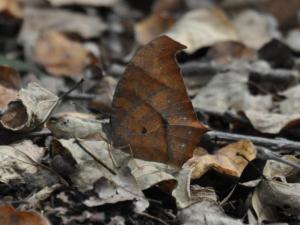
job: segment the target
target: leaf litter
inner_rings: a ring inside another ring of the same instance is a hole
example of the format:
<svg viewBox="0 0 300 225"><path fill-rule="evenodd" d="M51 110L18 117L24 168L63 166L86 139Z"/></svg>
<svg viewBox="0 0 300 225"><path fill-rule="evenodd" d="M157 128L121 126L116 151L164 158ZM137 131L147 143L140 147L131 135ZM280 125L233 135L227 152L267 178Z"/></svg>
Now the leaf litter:
<svg viewBox="0 0 300 225"><path fill-rule="evenodd" d="M299 89L299 47L297 41L297 23L295 13L300 7L294 2L289 4L280 0L273 3L249 2L227 1L217 5L214 1L153 1L153 5L136 1L62 0L2 1L0 8L1 23L0 52L0 105L1 113L0 178L1 196L0 217L1 225L96 224L249 224L271 223L294 224L299 220L299 159L298 147L300 114L298 101ZM202 125L210 131L199 136L195 131ZM150 50L134 59L137 48ZM179 48L174 45L187 45L186 49L174 55ZM112 128L111 122L116 117L122 118ZM282 13L282 3L288 8L289 14ZM192 148L186 156L184 150L187 146ZM263 146L256 138L264 138ZM196 116L200 123L190 120ZM179 73L178 65L182 70L183 79ZM116 83L125 77L126 82ZM123 145L115 145L119 140Z"/></svg>

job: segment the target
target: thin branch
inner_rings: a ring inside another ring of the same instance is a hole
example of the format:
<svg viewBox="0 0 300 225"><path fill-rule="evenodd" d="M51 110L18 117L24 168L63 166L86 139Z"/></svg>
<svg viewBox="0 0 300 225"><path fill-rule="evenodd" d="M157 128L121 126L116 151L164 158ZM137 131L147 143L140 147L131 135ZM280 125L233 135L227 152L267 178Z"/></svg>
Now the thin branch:
<svg viewBox="0 0 300 225"><path fill-rule="evenodd" d="M88 150L84 147L78 139L75 139L74 143L75 143L85 152L97 162L111 173L111 174L115 175L118 174L103 162L96 157Z"/></svg>

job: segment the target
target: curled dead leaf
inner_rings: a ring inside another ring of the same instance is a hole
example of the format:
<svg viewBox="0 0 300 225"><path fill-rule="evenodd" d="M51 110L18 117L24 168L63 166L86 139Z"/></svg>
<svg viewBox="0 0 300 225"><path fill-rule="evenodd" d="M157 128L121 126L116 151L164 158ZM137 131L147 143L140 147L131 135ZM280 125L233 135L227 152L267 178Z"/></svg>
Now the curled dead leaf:
<svg viewBox="0 0 300 225"><path fill-rule="evenodd" d="M45 120L49 115L57 103L58 97L52 93L40 86L36 83L29 83L27 87L20 90L18 94L18 99L9 103L8 108L1 117L0 120L1 125L5 128L14 131L27 132L39 128Z"/></svg>
<svg viewBox="0 0 300 225"><path fill-rule="evenodd" d="M14 17L20 19L23 17L23 9L22 2L19 0L1 0L0 3L0 13L5 13Z"/></svg>

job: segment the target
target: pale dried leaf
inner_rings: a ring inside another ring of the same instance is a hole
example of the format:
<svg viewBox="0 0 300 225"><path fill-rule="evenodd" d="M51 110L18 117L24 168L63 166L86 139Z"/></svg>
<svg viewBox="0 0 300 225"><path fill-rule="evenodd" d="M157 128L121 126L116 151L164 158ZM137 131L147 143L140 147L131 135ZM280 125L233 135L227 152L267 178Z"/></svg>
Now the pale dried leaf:
<svg viewBox="0 0 300 225"><path fill-rule="evenodd" d="M222 41L234 41L238 40L238 36L236 30L234 26L221 9L213 7L208 8L202 8L194 10L189 12L180 19L166 34L175 40L187 46L186 52L192 53L201 48L209 46Z"/></svg>
<svg viewBox="0 0 300 225"><path fill-rule="evenodd" d="M69 112L68 114L64 113L65 114L60 114L56 116L52 116L47 123L47 127L52 133L55 137L67 139L72 138L76 138L94 140L102 140L107 139L105 134L103 130L103 125L104 121L99 121L94 118L90 118L94 116L87 114L82 114L78 113L74 114Z"/></svg>
<svg viewBox="0 0 300 225"><path fill-rule="evenodd" d="M248 78L247 74L243 74L236 72L220 73L213 78L205 87L201 88L194 99L192 100L194 107L196 107L223 113L229 110L243 111L249 109L257 110L261 111L265 111L272 106L272 101L271 96L253 96L248 90L247 82Z"/></svg>
<svg viewBox="0 0 300 225"><path fill-rule="evenodd" d="M237 15L235 19L234 18L234 23L238 31L239 36L241 41L248 46L253 48L258 49L268 42L273 38L279 37L279 32L277 29L277 25L275 19L270 15L263 14L253 10L246 10Z"/></svg>
<svg viewBox="0 0 300 225"><path fill-rule="evenodd" d="M0 181L4 183L9 183L12 179L21 183L24 183L24 176L28 176L28 174L35 174L38 170L36 163L40 161L40 159L44 156L45 150L35 145L31 141L27 140L18 144L10 145L12 146L4 145L0 146Z"/></svg>

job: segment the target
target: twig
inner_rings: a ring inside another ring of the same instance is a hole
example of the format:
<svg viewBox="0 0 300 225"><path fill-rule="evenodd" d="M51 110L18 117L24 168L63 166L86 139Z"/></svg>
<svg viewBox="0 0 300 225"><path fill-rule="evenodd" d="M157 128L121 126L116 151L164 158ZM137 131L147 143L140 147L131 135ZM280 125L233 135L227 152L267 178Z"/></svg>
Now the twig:
<svg viewBox="0 0 300 225"><path fill-rule="evenodd" d="M282 138L278 139L273 139L254 136L247 135L243 135L218 131L208 131L208 132L204 134L203 138L209 141L224 143L229 143L241 140L245 140L245 139L249 140L255 144L256 145L262 146L270 149L276 151L283 149L298 152L300 152L300 142L293 141L286 139Z"/></svg>
<svg viewBox="0 0 300 225"><path fill-rule="evenodd" d="M85 148L78 139L75 139L74 143L75 143L90 156L97 162L111 173L111 174L116 175L116 172L114 171L108 166L103 162L96 157Z"/></svg>

